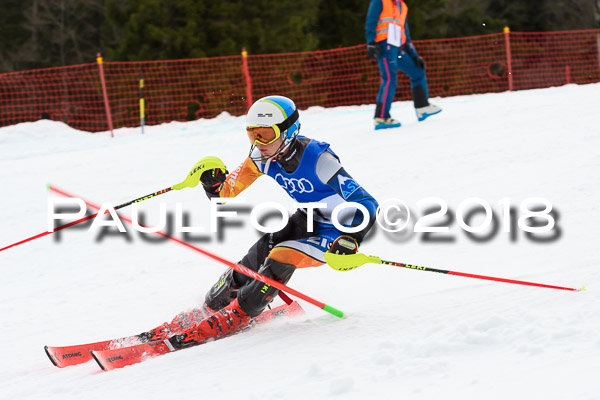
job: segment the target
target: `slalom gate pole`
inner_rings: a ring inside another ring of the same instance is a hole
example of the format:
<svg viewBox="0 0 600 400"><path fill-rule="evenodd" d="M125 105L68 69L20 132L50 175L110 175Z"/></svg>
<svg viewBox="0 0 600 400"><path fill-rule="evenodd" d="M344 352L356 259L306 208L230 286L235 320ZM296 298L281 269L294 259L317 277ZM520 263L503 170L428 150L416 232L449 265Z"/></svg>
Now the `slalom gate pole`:
<svg viewBox="0 0 600 400"><path fill-rule="evenodd" d="M579 289L543 284L517 280L465 273L460 272L426 267L391 261L386 261L374 256L370 256L360 253L348 255L342 255L329 253L325 253L325 259L332 268L341 271L347 271L355 269L367 263L381 264L410 269L433 272L470 278L488 280L523 285L547 288L570 291L586 291L585 286Z"/></svg>
<svg viewBox="0 0 600 400"><path fill-rule="evenodd" d="M340 318L344 318L344 313L340 310L321 302L301 293L294 289L252 270L240 264L236 264L221 257L163 232L159 231L155 234L162 236L224 264L238 272L249 277L260 281L267 284L316 306L333 315ZM66 197L77 197L51 185L50 184L49 189ZM82 199L88 207L99 209L99 206ZM119 215L119 218L131 223L131 219ZM282 296L282 299L289 304L287 296Z"/></svg>
<svg viewBox="0 0 600 400"><path fill-rule="evenodd" d="M0 249L2 251L19 245L45 236L89 220L94 218L99 215L96 212L95 214L87 216L77 220L60 226L55 228L51 231L46 231L41 233L4 247ZM167 188L153 193L114 207L115 210L122 208L131 204L145 200L167 192L172 190L172 188ZM48 189L50 190L57 191L51 185L48 185Z"/></svg>
<svg viewBox="0 0 600 400"><path fill-rule="evenodd" d="M143 69L139 74L139 87L140 91L139 98L140 123L141 129L141 133L144 134L145 118L145 107L144 88Z"/></svg>
<svg viewBox="0 0 600 400"><path fill-rule="evenodd" d="M199 182L200 176L204 171L215 168L219 168L226 169L221 160L216 157L206 157L196 163L184 181L175 185L124 203L114 207L115 210L143 201L168 192L172 190L179 190L188 187L195 187ZM0 252L27 242L40 238L58 231L94 218L99 214L98 213L91 215L55 228L51 231L46 231L7 246L0 248ZM49 190L58 191L50 185L47 185ZM94 208L99 209L99 207Z"/></svg>

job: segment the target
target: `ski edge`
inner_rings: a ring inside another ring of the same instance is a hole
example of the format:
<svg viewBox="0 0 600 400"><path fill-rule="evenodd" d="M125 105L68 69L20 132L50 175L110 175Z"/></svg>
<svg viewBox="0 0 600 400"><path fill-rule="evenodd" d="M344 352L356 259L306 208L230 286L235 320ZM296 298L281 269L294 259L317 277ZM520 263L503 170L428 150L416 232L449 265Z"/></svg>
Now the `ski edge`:
<svg viewBox="0 0 600 400"><path fill-rule="evenodd" d="M93 350L89 350L90 353L92 357L100 367L103 371L107 371L106 370L104 366L101 362L97 356L94 352Z"/></svg>

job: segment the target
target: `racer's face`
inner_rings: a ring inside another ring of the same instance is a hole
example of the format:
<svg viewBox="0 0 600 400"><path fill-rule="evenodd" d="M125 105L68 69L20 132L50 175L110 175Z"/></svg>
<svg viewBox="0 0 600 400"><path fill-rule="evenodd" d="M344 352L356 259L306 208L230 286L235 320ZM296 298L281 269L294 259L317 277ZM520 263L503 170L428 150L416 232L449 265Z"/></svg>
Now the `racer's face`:
<svg viewBox="0 0 600 400"><path fill-rule="evenodd" d="M275 156L280 148L282 144L283 140L280 136L276 140L271 143L267 144L263 144L259 142L256 143L256 147L260 151L262 156L265 158L270 158Z"/></svg>

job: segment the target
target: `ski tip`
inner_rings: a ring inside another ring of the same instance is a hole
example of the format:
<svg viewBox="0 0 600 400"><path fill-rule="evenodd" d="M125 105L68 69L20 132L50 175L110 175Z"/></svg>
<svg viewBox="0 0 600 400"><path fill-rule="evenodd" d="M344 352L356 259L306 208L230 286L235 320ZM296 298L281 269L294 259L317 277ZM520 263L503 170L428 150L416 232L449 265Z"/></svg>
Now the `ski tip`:
<svg viewBox="0 0 600 400"><path fill-rule="evenodd" d="M47 183L46 186L47 191L50 191L51 190L51 186L50 183Z"/></svg>
<svg viewBox="0 0 600 400"><path fill-rule="evenodd" d="M50 353L49 348L50 347L46 345L45 347L44 345L44 350L46 354L47 355L54 366L59 367L58 365Z"/></svg>
<svg viewBox="0 0 600 400"><path fill-rule="evenodd" d="M93 350L90 350L90 353L93 358L97 363L103 371L106 371L106 369L101 362L97 357Z"/></svg>
<svg viewBox="0 0 600 400"><path fill-rule="evenodd" d="M586 291L587 290L585 286L582 286L580 290L579 288L579 291Z"/></svg>

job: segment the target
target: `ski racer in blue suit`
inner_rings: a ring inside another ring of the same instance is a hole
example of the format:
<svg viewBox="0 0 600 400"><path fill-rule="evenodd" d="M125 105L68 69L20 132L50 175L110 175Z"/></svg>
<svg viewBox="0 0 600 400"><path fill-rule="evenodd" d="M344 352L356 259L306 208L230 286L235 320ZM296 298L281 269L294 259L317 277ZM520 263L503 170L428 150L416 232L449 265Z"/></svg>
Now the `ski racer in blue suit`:
<svg viewBox="0 0 600 400"><path fill-rule="evenodd" d="M260 176L269 176L298 203L323 203L321 207L309 211L300 208L291 216L286 226L280 231L263 235L248 251L239 264L281 283L287 283L296 269L324 265L323 253L329 251L340 254L355 254L358 250L358 246L374 223L378 203L342 166L339 158L326 143L299 135L300 126L299 113L293 101L283 96L269 96L256 101L249 110L247 116L247 132L251 145L250 154L242 164L229 174L224 169L216 168L204 172L200 179L208 197L232 198L246 189ZM198 311L180 314L171 324L166 324L146 334L152 338L172 335L172 331L182 327L188 328L170 340L175 346L182 347L229 334L248 325L253 317L257 317L278 294L279 290L228 268L205 296L204 315ZM345 233L334 226L332 215L337 205L355 203L338 213L337 222L355 232Z"/></svg>

